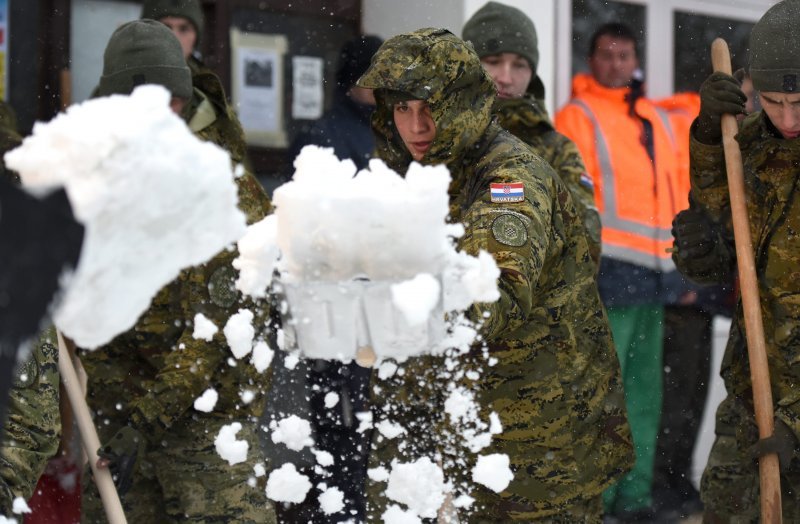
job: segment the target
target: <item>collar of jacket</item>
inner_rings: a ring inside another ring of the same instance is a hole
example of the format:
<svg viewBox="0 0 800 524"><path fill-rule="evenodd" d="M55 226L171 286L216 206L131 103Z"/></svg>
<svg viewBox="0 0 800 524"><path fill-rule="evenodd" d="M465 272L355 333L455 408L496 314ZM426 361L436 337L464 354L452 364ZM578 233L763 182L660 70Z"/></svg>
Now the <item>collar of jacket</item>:
<svg viewBox="0 0 800 524"><path fill-rule="evenodd" d="M500 125L514 134L520 136L517 131L524 132L529 131L544 132L551 131L555 129L544 106L531 94L529 93L520 98L512 99L495 99L492 110Z"/></svg>
<svg viewBox="0 0 800 524"><path fill-rule="evenodd" d="M573 98L579 98L584 96L601 98L605 100L627 106L628 104L627 98L631 91L630 87L611 88L603 86L593 78L590 74L584 73L579 73L573 78L572 87L572 94Z"/></svg>

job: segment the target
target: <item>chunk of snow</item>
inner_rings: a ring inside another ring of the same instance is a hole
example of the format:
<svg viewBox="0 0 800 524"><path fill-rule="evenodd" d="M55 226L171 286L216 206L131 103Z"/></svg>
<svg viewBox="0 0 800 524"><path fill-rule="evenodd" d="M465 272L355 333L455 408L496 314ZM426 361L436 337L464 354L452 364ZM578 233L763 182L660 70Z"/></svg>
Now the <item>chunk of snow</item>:
<svg viewBox="0 0 800 524"><path fill-rule="evenodd" d="M263 464L259 463L258 463L253 466L255 476L257 477L261 477L266 475L266 470Z"/></svg>
<svg viewBox="0 0 800 524"><path fill-rule="evenodd" d="M425 323L440 300L441 294L441 285L435 277L427 273L422 273L409 280L391 286L392 299L394 304L402 313L410 326L417 326Z"/></svg>
<svg viewBox="0 0 800 524"><path fill-rule="evenodd" d="M271 472L268 478L266 489L266 494L269 499L279 502L300 503L304 501L306 496L312 485L307 476L300 474L292 463L286 463L279 468Z"/></svg>
<svg viewBox="0 0 800 524"><path fill-rule="evenodd" d="M256 298L263 298L272 279L280 252L277 245L277 219L276 215L271 215L249 226L244 236L240 238L237 244L239 255L233 262L233 266L239 270L239 276L235 284L236 288L246 294Z"/></svg>
<svg viewBox="0 0 800 524"><path fill-rule="evenodd" d="M324 491L318 498L322 511L327 515L329 515L340 512L344 507L344 495L342 491L335 487L331 487L324 490Z"/></svg>
<svg viewBox="0 0 800 524"><path fill-rule="evenodd" d="M339 395L334 392L330 392L325 395L324 400L324 404L326 408L330 409L337 405L339 401Z"/></svg>
<svg viewBox="0 0 800 524"><path fill-rule="evenodd" d="M390 504L381 517L384 524L422 524L422 520L411 510L405 510L394 504Z"/></svg>
<svg viewBox="0 0 800 524"><path fill-rule="evenodd" d="M169 107L170 93L161 86L146 85L137 88L131 95L96 98L71 107L47 123L36 123L31 136L5 156L6 165L20 174L24 188L41 195L64 186L77 219L86 227L80 262L66 288L62 302L53 314L56 326L81 347L91 349L109 342L114 336L132 327L158 290L178 276L181 269L203 263L243 235L246 226L244 214L237 208L237 190L228 153L215 145L198 139Z"/></svg>
<svg viewBox="0 0 800 524"><path fill-rule="evenodd" d="M312 452L315 456L318 465L324 467L328 467L334 464L334 456L330 453L324 450L312 449Z"/></svg>
<svg viewBox="0 0 800 524"><path fill-rule="evenodd" d="M378 375L381 380L385 380L392 377L396 372L398 368L397 364L393 362L389 361L385 361L380 364L378 371Z"/></svg>
<svg viewBox="0 0 800 524"><path fill-rule="evenodd" d="M271 439L274 444L282 443L292 450L299 451L308 446L312 446L315 443L311 437L312 432L310 422L295 415L292 415L277 422L271 423L272 431Z"/></svg>
<svg viewBox="0 0 800 524"><path fill-rule="evenodd" d="M273 351L265 341L258 341L254 346L251 361L254 366L259 373L264 372L270 365L274 357L274 349Z"/></svg>
<svg viewBox="0 0 800 524"><path fill-rule="evenodd" d="M199 397L194 401L194 408L195 410L207 413L212 412L218 400L219 396L216 390L212 388L209 388Z"/></svg>
<svg viewBox="0 0 800 524"><path fill-rule="evenodd" d="M28 505L25 499L21 497L15 497L12 503L12 510L13 514L23 514L32 513L31 509Z"/></svg>
<svg viewBox="0 0 800 524"><path fill-rule="evenodd" d="M236 435L242 428L241 423L236 422L222 426L214 442L216 451L222 459L226 460L231 466L246 461L249 447L249 443L244 440L237 440Z"/></svg>
<svg viewBox="0 0 800 524"><path fill-rule="evenodd" d="M386 482L389 478L389 473L388 469L382 466L377 467L368 469L367 474L370 479L376 482Z"/></svg>
<svg viewBox="0 0 800 524"><path fill-rule="evenodd" d="M212 321L208 319L201 313L197 313L194 318L194 330L192 336L196 339L200 339L208 341L212 340L214 335L218 332L218 328Z"/></svg>
<svg viewBox="0 0 800 524"><path fill-rule="evenodd" d="M223 330L225 336L228 344L235 358L240 359L250 353L253 347L253 340L255 335L255 331L252 323L254 316L250 310L246 309L239 309L238 313L231 316L227 322Z"/></svg>
<svg viewBox="0 0 800 524"><path fill-rule="evenodd" d="M250 390L244 390L239 393L239 394L242 401L245 405L250 404L255 398L256 394L254 391Z"/></svg>
<svg viewBox="0 0 800 524"><path fill-rule="evenodd" d="M403 463L393 462L386 492L388 498L406 505L418 515L425 518L434 518L445 499L444 490L444 478L442 470L426 456L411 463Z"/></svg>
<svg viewBox="0 0 800 524"><path fill-rule="evenodd" d="M376 427L382 436L390 440L395 438L404 433L405 433L405 429L401 424L393 423L387 420L383 420L376 425Z"/></svg>
<svg viewBox="0 0 800 524"><path fill-rule="evenodd" d="M491 455L479 456L477 462L472 471L472 480L485 486L497 493L504 491L513 479L514 475L509 466L510 462L507 454L492 454Z"/></svg>

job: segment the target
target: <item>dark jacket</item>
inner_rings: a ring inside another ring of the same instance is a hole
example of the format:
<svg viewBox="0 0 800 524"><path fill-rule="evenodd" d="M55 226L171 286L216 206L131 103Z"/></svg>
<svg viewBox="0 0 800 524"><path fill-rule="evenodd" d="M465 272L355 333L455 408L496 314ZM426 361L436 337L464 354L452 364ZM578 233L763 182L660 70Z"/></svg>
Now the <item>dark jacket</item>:
<svg viewBox="0 0 800 524"><path fill-rule="evenodd" d="M341 159L352 159L358 169L367 168L368 161L372 156L374 148L374 139L370 126L370 117L375 107L357 103L343 92L339 91L334 101L331 109L318 120L306 131L297 136L290 149L290 158L294 160L303 147L310 144L333 148L337 157Z"/></svg>

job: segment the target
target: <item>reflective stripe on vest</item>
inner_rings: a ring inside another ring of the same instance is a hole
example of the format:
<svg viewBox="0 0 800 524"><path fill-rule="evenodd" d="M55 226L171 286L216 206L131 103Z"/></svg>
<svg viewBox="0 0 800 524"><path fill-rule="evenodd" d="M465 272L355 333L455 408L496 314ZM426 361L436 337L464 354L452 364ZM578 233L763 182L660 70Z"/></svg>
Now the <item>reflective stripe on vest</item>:
<svg viewBox="0 0 800 524"><path fill-rule="evenodd" d="M618 215L616 184L608 142L591 108L582 99L576 98L570 102L584 111L594 127L596 150L601 172L604 210L601 217L602 227L616 230L623 235L642 237L661 242L671 242L672 238L671 229L666 229L627 220ZM674 270L676 266L669 255L659 256L650 253L646 253L629 247L611 244L602 243L602 255L659 271L665 272ZM675 147L675 139L671 129L666 111L660 108L655 108L667 132L671 142Z"/></svg>

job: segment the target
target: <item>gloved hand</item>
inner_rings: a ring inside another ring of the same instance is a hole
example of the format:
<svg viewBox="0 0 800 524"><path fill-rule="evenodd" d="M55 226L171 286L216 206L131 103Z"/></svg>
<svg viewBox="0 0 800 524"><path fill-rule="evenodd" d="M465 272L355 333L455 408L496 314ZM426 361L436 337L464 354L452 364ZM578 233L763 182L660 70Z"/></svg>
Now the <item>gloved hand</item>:
<svg viewBox="0 0 800 524"><path fill-rule="evenodd" d="M791 429L782 421L782 420L775 418L773 435L769 437L761 439L749 449L750 455L755 460L763 456L774 453L778 455L781 468L785 469L789 467L798 444L797 438Z"/></svg>
<svg viewBox="0 0 800 524"><path fill-rule="evenodd" d="M715 144L719 143L722 135L720 125L722 114L744 114L746 98L740 87L740 83L732 76L719 72L713 72L701 85L699 93L701 101L701 106L694 137L704 144Z"/></svg>
<svg viewBox="0 0 800 524"><path fill-rule="evenodd" d="M125 426L118 431L109 441L98 450L99 458L108 462L107 466L111 473L120 496L124 496L132 485L138 461L145 452L145 439L139 431L129 426Z"/></svg>
<svg viewBox="0 0 800 524"><path fill-rule="evenodd" d="M686 268L693 275L705 275L719 269L719 259L713 252L716 242L716 235L711 221L701 211L686 209L677 214L672 223L672 234L674 238L674 250L672 255L677 266Z"/></svg>

